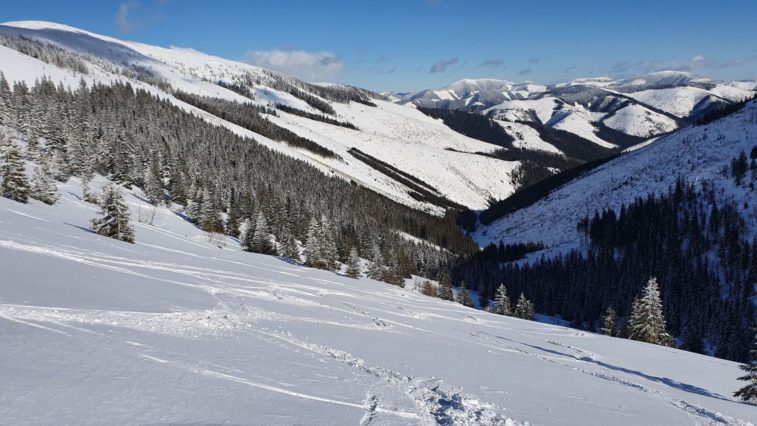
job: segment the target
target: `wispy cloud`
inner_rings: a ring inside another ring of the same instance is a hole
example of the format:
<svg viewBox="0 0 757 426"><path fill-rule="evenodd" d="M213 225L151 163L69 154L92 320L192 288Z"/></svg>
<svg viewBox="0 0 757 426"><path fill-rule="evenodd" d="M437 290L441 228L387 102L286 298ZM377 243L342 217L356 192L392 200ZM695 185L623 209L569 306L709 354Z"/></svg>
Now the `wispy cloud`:
<svg viewBox="0 0 757 426"><path fill-rule="evenodd" d="M247 53L247 59L249 63L265 68L274 70L300 78L307 81L325 81L336 77L344 68L344 62L336 53L328 51L314 52L310 52L299 50L289 50L275 49L264 51L252 51Z"/></svg>
<svg viewBox="0 0 757 426"><path fill-rule="evenodd" d="M563 71L564 73L568 73L576 69L576 66L567 66Z"/></svg>
<svg viewBox="0 0 757 426"><path fill-rule="evenodd" d="M168 3L168 0L154 0L145 4L144 8L140 0L128 0L120 3L115 15L115 19L116 29L120 32L125 34L134 32L159 22L161 18L160 14L162 7Z"/></svg>
<svg viewBox="0 0 757 426"><path fill-rule="evenodd" d="M449 67L458 63L459 63L459 58L455 57L447 60L440 60L433 64L430 68L429 73L438 73L443 72Z"/></svg>
<svg viewBox="0 0 757 426"><path fill-rule="evenodd" d="M536 57L530 57L528 61L529 64L538 64L540 62L540 58Z"/></svg>
<svg viewBox="0 0 757 426"><path fill-rule="evenodd" d="M503 60L497 59L488 59L476 66L479 68L484 68L486 67L491 68L498 68L502 67L504 64Z"/></svg>
<svg viewBox="0 0 757 426"><path fill-rule="evenodd" d="M531 68L525 68L525 69L520 70L518 74L522 76L525 75L531 74L533 71L533 69Z"/></svg>

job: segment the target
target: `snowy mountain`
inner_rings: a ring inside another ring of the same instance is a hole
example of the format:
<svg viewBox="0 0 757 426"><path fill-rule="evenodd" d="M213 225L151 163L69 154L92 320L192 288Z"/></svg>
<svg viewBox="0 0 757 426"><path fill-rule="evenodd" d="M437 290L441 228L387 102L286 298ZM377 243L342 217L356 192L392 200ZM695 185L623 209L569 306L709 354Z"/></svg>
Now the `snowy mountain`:
<svg viewBox="0 0 757 426"><path fill-rule="evenodd" d="M485 208L490 199L503 199L516 190L510 175L520 164L516 161L503 161L480 154L496 151L498 146L463 136L413 108L396 104L375 93L342 85L311 85L286 76L243 63L231 61L183 48L165 48L120 40L59 24L36 21L25 21L0 24L0 69L9 81L24 81L30 84L44 76L74 89L82 79L87 83L128 82L137 88L145 89L185 109L282 153L307 162L330 174L355 182L407 205L438 214L443 213L443 205L456 204L475 209ZM179 93L218 98L234 102L275 108L276 114L264 114L269 121L334 153L333 157L327 157L254 132L201 110L176 98ZM28 46L23 54L19 39L55 46L76 59L67 61L47 58L47 62L38 59ZM429 196L420 196L413 185L376 163L387 164L423 184ZM327 120L348 123L351 127L335 125ZM434 203L430 198L440 198L448 201ZM285 112L279 105L289 108Z"/></svg>
<svg viewBox="0 0 757 426"><path fill-rule="evenodd" d="M548 86L531 83L516 84L506 81L488 79L459 81L441 89L427 90L407 95L397 102L404 104L411 103L421 108L448 109L479 113L496 120L518 141L518 147L552 152L557 149L542 137L524 129L524 125L531 127L545 126L574 134L584 140L605 148L625 148L678 129L713 109L754 96L757 85L753 82L720 82L681 72L663 71L632 79L614 80L607 78L580 79Z"/></svg>
<svg viewBox="0 0 757 426"><path fill-rule="evenodd" d="M581 237L576 225L580 219L598 210L613 209L617 212L622 205L632 202L636 197L666 192L679 177L698 185L712 185L722 201L731 200L743 206L742 214L749 225L750 235L757 237L757 207L754 203L754 190L743 185L737 185L727 171L732 161L743 152L749 154L757 145L752 137L757 133L757 102L751 101L740 111L707 125L692 126L614 159L556 189L534 204L500 218L487 226L482 226L475 235L478 242L483 245L498 241L513 242L541 241L550 249L559 250L578 246Z"/></svg>
<svg viewBox="0 0 757 426"><path fill-rule="evenodd" d="M755 407L731 399L740 372L735 363L669 348L486 313L367 279L354 280L333 273L300 267L275 257L243 253L233 239L208 241L208 236L163 206L154 210L138 189L125 196L136 227L136 244L127 244L86 231L98 207L80 200L78 179L57 186L61 201L52 207L33 201L25 205L0 197L0 333L4 338L0 350L0 419L6 424L426 424L580 424L584 425L691 424L748 425L755 420ZM96 178L91 189L98 195L104 179Z"/></svg>

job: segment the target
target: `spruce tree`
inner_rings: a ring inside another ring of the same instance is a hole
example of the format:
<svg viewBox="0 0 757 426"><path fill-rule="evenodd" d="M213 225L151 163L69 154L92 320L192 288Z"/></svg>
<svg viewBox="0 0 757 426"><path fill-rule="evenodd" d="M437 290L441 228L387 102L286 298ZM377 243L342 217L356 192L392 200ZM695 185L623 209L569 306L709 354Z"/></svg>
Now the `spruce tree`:
<svg viewBox="0 0 757 426"><path fill-rule="evenodd" d="M321 223L316 218L312 218L308 230L305 247L306 263L307 266L321 269L328 269L322 253L322 243L321 239L322 235L321 228Z"/></svg>
<svg viewBox="0 0 757 426"><path fill-rule="evenodd" d="M283 235L281 245L282 243L282 255L287 258L294 260L298 262L301 261L300 255L300 251L296 240L294 236L290 231L286 231Z"/></svg>
<svg viewBox="0 0 757 426"><path fill-rule="evenodd" d="M649 280L644 290L641 298L634 301L631 314L628 323L628 335L629 339L667 346L673 346L673 340L666 330L666 323L664 318L658 285L656 278L652 277Z"/></svg>
<svg viewBox="0 0 757 426"><path fill-rule="evenodd" d="M206 190L203 194L203 198L200 215L201 217L201 226L203 230L209 233L219 233L223 232L223 224L215 200L211 197L209 192Z"/></svg>
<svg viewBox="0 0 757 426"><path fill-rule="evenodd" d="M93 230L98 234L123 241L133 243L134 241L134 231L129 222L130 216L128 208L124 200L120 188L114 184L109 184L103 188L103 192L99 217L92 220Z"/></svg>
<svg viewBox="0 0 757 426"><path fill-rule="evenodd" d="M514 311L514 316L523 319L532 320L534 316L534 307L532 303L525 297L524 293L521 293L517 302L516 307Z"/></svg>
<svg viewBox="0 0 757 426"><path fill-rule="evenodd" d="M240 228L240 232L239 239L240 248L245 251L251 251L253 238L254 234L254 228L252 223L250 219L246 218L243 222Z"/></svg>
<svg viewBox="0 0 757 426"><path fill-rule="evenodd" d="M454 295L452 289L452 284L449 272L445 272L442 277L439 286L437 293L437 297L444 300L453 301L454 299Z"/></svg>
<svg viewBox="0 0 757 426"><path fill-rule="evenodd" d="M508 316L512 315L512 309L510 299L507 293L507 290L504 284L500 284L495 294L495 313L501 315L506 315Z"/></svg>
<svg viewBox="0 0 757 426"><path fill-rule="evenodd" d="M150 203L154 205L160 205L164 200L164 185L157 159L153 154L149 166L145 172L144 182L144 191Z"/></svg>
<svg viewBox="0 0 757 426"><path fill-rule="evenodd" d="M42 160L42 165L36 168L32 178L31 189L31 197L35 199L43 202L49 205L53 205L58 201L57 186L53 179L49 168L49 164L46 160Z"/></svg>
<svg viewBox="0 0 757 426"><path fill-rule="evenodd" d="M746 374L743 376L739 377L739 380L746 381L747 385L743 387L734 393L734 396L746 402L757 403L757 326L755 329L753 344L749 354L749 362L739 366Z"/></svg>
<svg viewBox="0 0 757 426"><path fill-rule="evenodd" d="M30 190L28 180L25 175L24 164L17 146L12 142L7 143L3 157L4 163L0 172L2 179L2 184L0 188L3 197L19 202L24 203L28 202Z"/></svg>
<svg viewBox="0 0 757 426"><path fill-rule="evenodd" d="M352 247L350 251L349 257L347 265L346 274L348 277L355 278L359 278L361 274L361 270L360 261L356 248Z"/></svg>
<svg viewBox="0 0 757 426"><path fill-rule="evenodd" d="M459 291L457 297L457 301L458 303L467 307L472 307L473 303L468 292L465 282L461 282Z"/></svg>
<svg viewBox="0 0 757 426"><path fill-rule="evenodd" d="M384 259L379 246L377 243L373 243L372 252L371 262L368 268L367 276L375 280L384 280L385 276L385 270Z"/></svg>
<svg viewBox="0 0 757 426"><path fill-rule="evenodd" d="M271 241L271 235L266 218L261 209L258 213L255 223L255 229L250 248L252 252L266 254L275 254L276 250Z"/></svg>
<svg viewBox="0 0 757 426"><path fill-rule="evenodd" d="M615 311L612 307L608 307L606 310L601 323L600 333L608 336L616 336L616 329L617 315Z"/></svg>

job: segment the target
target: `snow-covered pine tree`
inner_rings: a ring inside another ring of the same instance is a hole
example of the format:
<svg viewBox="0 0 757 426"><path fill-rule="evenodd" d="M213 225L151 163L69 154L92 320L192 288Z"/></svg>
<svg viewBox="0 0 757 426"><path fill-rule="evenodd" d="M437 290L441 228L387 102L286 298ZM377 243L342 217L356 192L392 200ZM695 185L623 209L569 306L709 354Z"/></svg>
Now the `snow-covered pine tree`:
<svg viewBox="0 0 757 426"><path fill-rule="evenodd" d="M200 223L203 230L209 233L223 233L223 224L217 206L216 200L211 196L209 191L205 190L203 193L203 200L200 211L201 218Z"/></svg>
<svg viewBox="0 0 757 426"><path fill-rule="evenodd" d="M512 315L512 309L510 299L507 293L507 290L504 284L500 284L495 294L495 313L508 316Z"/></svg>
<svg viewBox="0 0 757 426"><path fill-rule="evenodd" d="M458 303L467 307L472 307L473 303L468 292L466 285L464 281L461 281L460 288L456 300Z"/></svg>
<svg viewBox="0 0 757 426"><path fill-rule="evenodd" d="M521 293L518 299L514 312L514 316L523 319L532 320L535 312L533 304L525 297L524 293Z"/></svg>
<svg viewBox="0 0 757 426"><path fill-rule="evenodd" d="M445 272L442 276L437 294L438 298L445 300L454 301L454 295L452 289L452 284L449 272Z"/></svg>
<svg viewBox="0 0 757 426"><path fill-rule="evenodd" d="M323 254L321 237L322 239L321 223L314 217L310 220L305 246L306 264L307 266L321 269L328 269Z"/></svg>
<svg viewBox="0 0 757 426"><path fill-rule="evenodd" d="M11 125L12 121L11 93L9 84L2 72L0 72L0 125Z"/></svg>
<svg viewBox="0 0 757 426"><path fill-rule="evenodd" d="M36 167L32 177L31 188L31 197L35 199L43 202L49 205L55 204L58 200L57 187L51 173L49 164L46 159L42 159L40 166Z"/></svg>
<svg viewBox="0 0 757 426"><path fill-rule="evenodd" d="M114 184L108 184L103 189L101 204L101 209L99 213L99 217L92 220L93 230L98 234L119 240L132 243L134 242L134 231L129 222L130 218L129 210L125 202L120 188Z"/></svg>
<svg viewBox="0 0 757 426"><path fill-rule="evenodd" d="M374 243L372 249L371 263L370 264L367 271L367 277L377 280L383 280L385 277L384 263L384 259L379 246L377 243Z"/></svg>
<svg viewBox="0 0 757 426"><path fill-rule="evenodd" d="M757 403L757 326L754 329L754 339L752 348L749 355L749 362L740 366L741 369L747 373L743 376L739 377L739 380L746 381L747 385L735 392L734 396L746 402Z"/></svg>
<svg viewBox="0 0 757 426"><path fill-rule="evenodd" d="M348 277L355 278L359 278L361 275L361 270L360 261L356 247L352 247L350 251L349 257L347 265L346 274Z"/></svg>
<svg viewBox="0 0 757 426"><path fill-rule="evenodd" d="M2 177L2 183L0 187L0 191L3 197L19 202L24 203L28 202L30 189L28 180L25 175L24 166L18 147L11 141L6 140L3 144L5 147L3 155L4 162L0 174ZM1 135L0 137L6 137Z"/></svg>
<svg viewBox="0 0 757 426"><path fill-rule="evenodd" d="M673 339L666 329L666 324L663 313L658 284L656 278L652 276L649 280L642 294L641 298L634 301L631 314L628 323L628 335L629 339L667 346L673 346Z"/></svg>
<svg viewBox="0 0 757 426"><path fill-rule="evenodd" d="M252 242L254 234L254 227L250 219L246 218L240 227L239 243L242 250L251 251Z"/></svg>
<svg viewBox="0 0 757 426"><path fill-rule="evenodd" d="M336 236L333 230L331 223L326 216L321 216L321 226L320 228L321 232L320 237L321 243L321 254L324 261L326 269L334 271L337 265L338 257L338 252L336 244Z"/></svg>
<svg viewBox="0 0 757 426"><path fill-rule="evenodd" d="M616 328L617 316L616 312L612 307L608 307L606 310L602 319L602 322L600 330L601 334L609 336L616 336Z"/></svg>
<svg viewBox="0 0 757 426"><path fill-rule="evenodd" d="M258 212L258 214L255 223L255 228L252 240L251 247L250 246L252 252L266 254L277 254L271 240L271 235L267 221L262 210Z"/></svg>
<svg viewBox="0 0 757 426"><path fill-rule="evenodd" d="M300 251L296 240L294 236L290 231L286 231L282 239L281 246L282 252L281 254L285 257L297 261L301 261Z"/></svg>
<svg viewBox="0 0 757 426"><path fill-rule="evenodd" d="M156 158L157 154L153 154L148 167L145 172L144 181L144 191L150 203L154 205L160 205L164 200L164 186L158 162Z"/></svg>

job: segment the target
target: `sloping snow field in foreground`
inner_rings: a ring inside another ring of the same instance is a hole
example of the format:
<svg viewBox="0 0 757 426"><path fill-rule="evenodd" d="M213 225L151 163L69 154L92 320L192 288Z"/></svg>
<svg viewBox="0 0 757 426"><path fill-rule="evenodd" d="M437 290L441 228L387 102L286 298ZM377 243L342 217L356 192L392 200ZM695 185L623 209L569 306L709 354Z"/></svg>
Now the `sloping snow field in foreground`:
<svg viewBox="0 0 757 426"><path fill-rule="evenodd" d="M60 186L62 201L52 208L36 202L25 205L0 198L0 424L227 424L231 425L316 424L489 424L612 425L746 424L757 419L757 408L733 400L730 393L739 386L736 363L662 347L605 337L572 329L497 316L366 279L358 280L294 265L276 258L240 252L232 240L223 249L167 209L158 209L152 226L136 222L150 210L134 193L127 196L135 224L137 245L104 238L86 230L96 208L78 200L78 181Z"/></svg>

